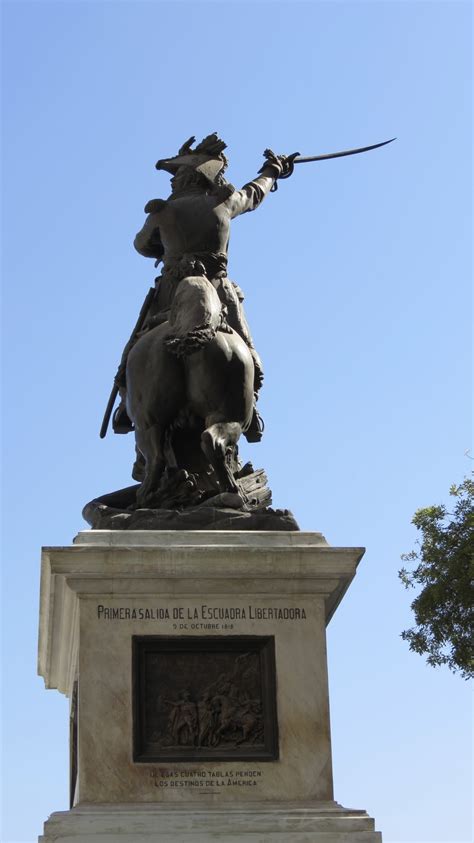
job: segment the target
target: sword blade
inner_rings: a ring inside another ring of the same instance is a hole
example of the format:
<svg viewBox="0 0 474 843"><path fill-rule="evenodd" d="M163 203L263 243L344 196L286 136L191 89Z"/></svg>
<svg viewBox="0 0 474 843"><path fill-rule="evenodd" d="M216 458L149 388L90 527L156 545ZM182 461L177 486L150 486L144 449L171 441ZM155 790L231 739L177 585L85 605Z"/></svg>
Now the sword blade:
<svg viewBox="0 0 474 843"><path fill-rule="evenodd" d="M362 153L378 148L393 142L397 138L393 138L383 142L364 147L331 153L323 154L315 156L305 157L299 156L293 159L295 164L331 159Z"/></svg>

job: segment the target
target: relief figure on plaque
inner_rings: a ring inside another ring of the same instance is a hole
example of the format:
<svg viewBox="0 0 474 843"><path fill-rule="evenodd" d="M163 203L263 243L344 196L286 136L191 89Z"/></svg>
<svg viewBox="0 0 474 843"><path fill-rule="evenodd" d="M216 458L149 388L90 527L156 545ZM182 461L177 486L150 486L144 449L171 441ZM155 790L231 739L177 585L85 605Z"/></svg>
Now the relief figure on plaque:
<svg viewBox="0 0 474 843"><path fill-rule="evenodd" d="M239 711L236 720L236 726L242 730L242 736L235 742L238 745L248 742L254 743L263 740L263 727L262 706L260 700L248 700Z"/></svg>
<svg viewBox="0 0 474 843"><path fill-rule="evenodd" d="M215 736L216 745L225 740L231 740L236 746L245 743L254 743L263 739L262 705L260 699L247 699L245 693L238 697L222 694L214 698L214 703L218 706L219 714L219 721Z"/></svg>
<svg viewBox="0 0 474 843"><path fill-rule="evenodd" d="M199 734L198 737L198 746L214 746L215 734L216 712L210 693L206 689L198 703Z"/></svg>
<svg viewBox="0 0 474 843"><path fill-rule="evenodd" d="M153 728L152 739L167 747L197 747L201 748L236 747L243 744L252 745L264 742L261 690L257 657L251 653L244 653L237 656L227 670L219 672L214 680L205 683L206 671L189 676L190 684L181 691L166 692L158 697L157 713L162 728Z"/></svg>
<svg viewBox="0 0 474 843"><path fill-rule="evenodd" d="M177 701L163 700L166 704L172 707L169 717L169 729L175 745L194 746L198 735L198 725L197 706L191 699L190 691L186 689L181 692L181 698Z"/></svg>
<svg viewBox="0 0 474 843"><path fill-rule="evenodd" d="M233 728L238 703L238 699L233 693L234 689L231 683L227 683L224 687L221 694L216 695L214 701L219 712L219 718L218 727L216 731L217 744L224 734Z"/></svg>

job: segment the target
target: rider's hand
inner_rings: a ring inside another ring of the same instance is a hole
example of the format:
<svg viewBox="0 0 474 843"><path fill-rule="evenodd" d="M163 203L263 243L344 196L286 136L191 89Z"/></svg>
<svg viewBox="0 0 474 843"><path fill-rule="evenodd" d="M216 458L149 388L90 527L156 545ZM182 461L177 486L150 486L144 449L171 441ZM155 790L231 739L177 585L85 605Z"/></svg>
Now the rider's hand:
<svg viewBox="0 0 474 843"><path fill-rule="evenodd" d="M272 150L266 149L264 152L264 156L266 160L259 172L270 169L273 171L273 174L276 179L283 178L287 178L292 174L294 167L293 160L300 153L295 153L289 156L275 154Z"/></svg>
<svg viewBox="0 0 474 843"><path fill-rule="evenodd" d="M266 149L264 152L264 158L266 159L264 163L258 172L262 173L265 171L271 170L272 174L275 178L279 178L282 172L283 166L281 162L282 156L278 156L271 149Z"/></svg>

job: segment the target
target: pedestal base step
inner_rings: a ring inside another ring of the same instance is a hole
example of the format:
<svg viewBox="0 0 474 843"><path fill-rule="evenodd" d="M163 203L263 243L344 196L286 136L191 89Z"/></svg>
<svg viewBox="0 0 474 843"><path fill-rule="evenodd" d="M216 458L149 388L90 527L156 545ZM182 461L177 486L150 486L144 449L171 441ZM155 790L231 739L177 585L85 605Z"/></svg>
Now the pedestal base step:
<svg viewBox="0 0 474 843"><path fill-rule="evenodd" d="M39 843L133 843L205 843L218 840L224 843L284 843L382 843L381 833L374 830L374 821L363 811L346 809L334 802L307 805L260 803L235 805L195 804L154 804L80 805L66 812L53 813L45 824L43 836L39 837Z"/></svg>

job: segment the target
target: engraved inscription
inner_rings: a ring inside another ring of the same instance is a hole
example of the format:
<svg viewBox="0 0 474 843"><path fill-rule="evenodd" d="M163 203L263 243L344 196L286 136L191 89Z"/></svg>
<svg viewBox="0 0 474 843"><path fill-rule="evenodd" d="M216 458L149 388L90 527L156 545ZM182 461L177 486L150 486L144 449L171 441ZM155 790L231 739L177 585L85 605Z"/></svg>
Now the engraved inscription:
<svg viewBox="0 0 474 843"><path fill-rule="evenodd" d="M262 621L299 621L308 619L304 607L275 606L271 607L257 607L252 605L232 607L202 604L196 607L183 607L179 606L171 608L164 606L147 607L109 606L97 604L97 618L102 621L119 620L129 621L138 620L167 621L165 620L186 621L185 625L180 622L179 629L192 629L205 628L220 629L219 624L188 624L189 621L239 621L243 620ZM177 624L172 624L175 629Z"/></svg>
<svg viewBox="0 0 474 843"><path fill-rule="evenodd" d="M245 770L228 770L224 771L208 769L188 770L176 770L166 771L152 769L149 775L154 786L161 789L172 788L194 788L203 793L208 788L219 789L223 788L254 787L258 786L262 777L262 771L257 769Z"/></svg>

